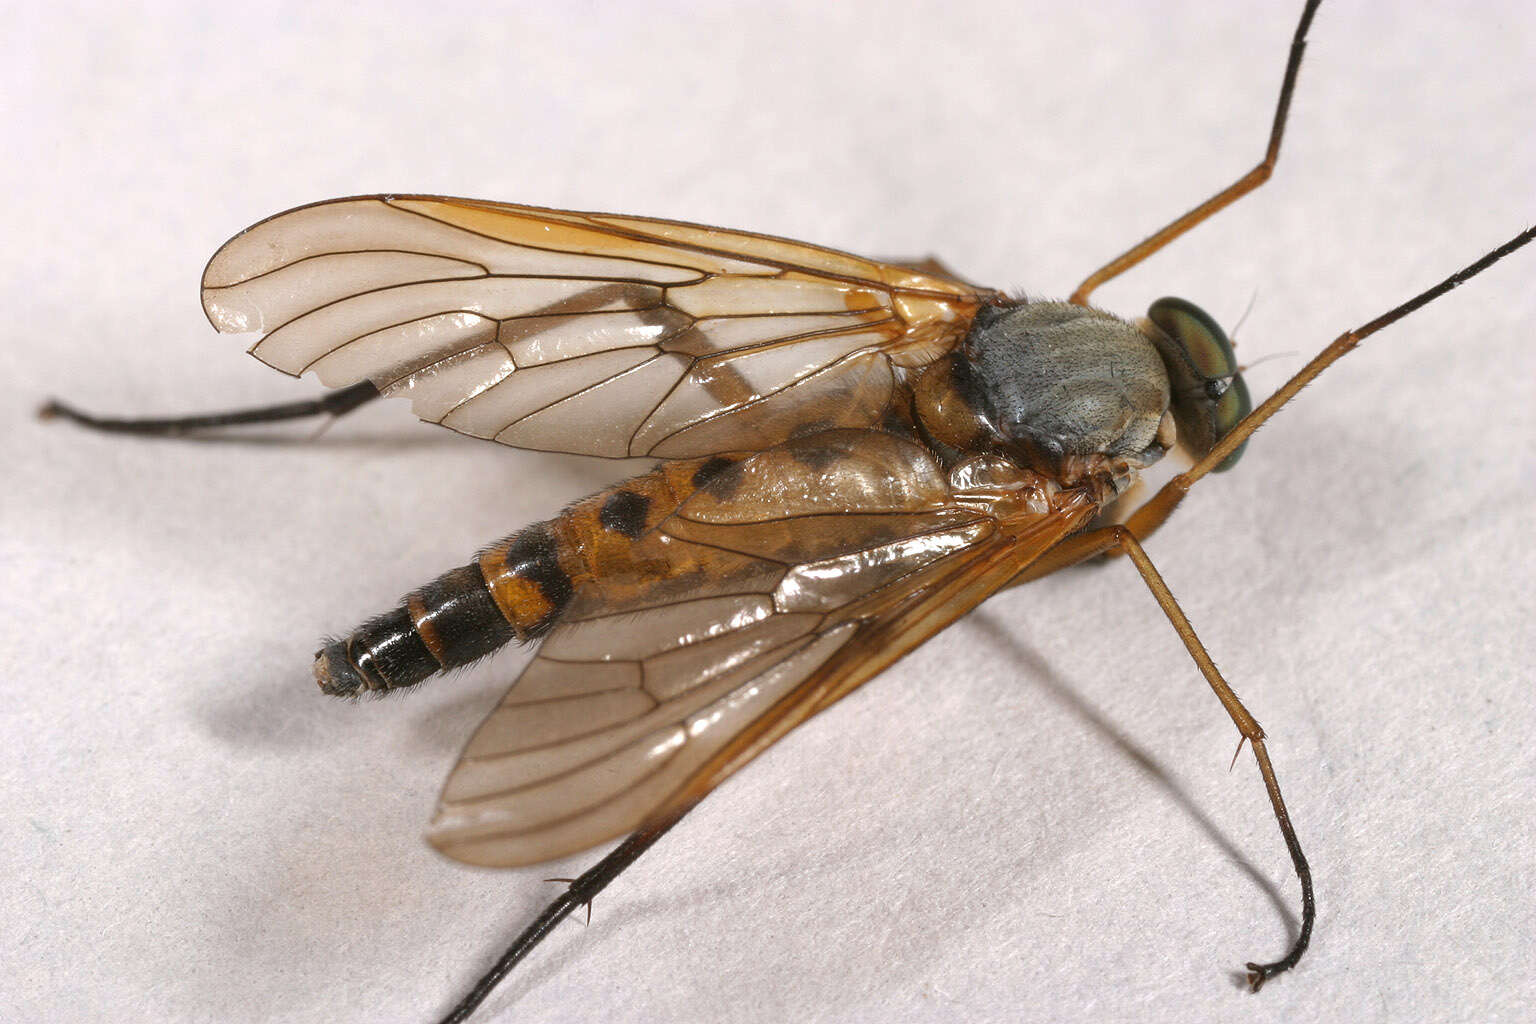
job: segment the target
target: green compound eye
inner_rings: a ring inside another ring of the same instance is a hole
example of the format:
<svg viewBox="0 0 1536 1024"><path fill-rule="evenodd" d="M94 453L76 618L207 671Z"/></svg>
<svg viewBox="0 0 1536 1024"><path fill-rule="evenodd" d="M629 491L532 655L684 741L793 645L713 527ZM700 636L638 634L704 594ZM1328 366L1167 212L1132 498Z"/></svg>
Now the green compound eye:
<svg viewBox="0 0 1536 1024"><path fill-rule="evenodd" d="M1248 389L1240 374L1233 349L1222 328L1204 311L1186 300L1165 296L1152 304L1147 315L1164 337L1154 339L1170 376L1172 411L1182 441L1197 458L1204 456L1252 410ZM1224 471L1234 466L1246 447L1246 441L1214 470Z"/></svg>

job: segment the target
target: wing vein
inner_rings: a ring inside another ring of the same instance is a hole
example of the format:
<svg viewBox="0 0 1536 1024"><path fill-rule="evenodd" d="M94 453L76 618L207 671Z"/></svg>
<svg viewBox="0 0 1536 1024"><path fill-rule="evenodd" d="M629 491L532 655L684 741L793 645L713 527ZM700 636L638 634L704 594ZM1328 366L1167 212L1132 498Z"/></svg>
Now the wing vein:
<svg viewBox="0 0 1536 1024"><path fill-rule="evenodd" d="M489 267L479 261L457 256L448 256L436 253L390 247L359 249L339 249L313 253L291 260L227 285L210 286L205 288L205 292L228 292L306 262L336 256L387 254L417 256L479 268L483 276L492 276ZM450 280L469 280L472 278L453 278Z"/></svg>
<svg viewBox="0 0 1536 1024"><path fill-rule="evenodd" d="M638 743L644 742L651 734L671 728L683 729L689 715L685 715L680 721L661 723L656 728L614 751L607 751L582 763L522 785L476 794L474 802L496 800L572 776ZM542 819L537 825L521 830L502 830L499 835L513 836L552 828L566 821L592 813L619 800L663 768L686 748L686 740L684 745L650 764L644 772L636 775L632 783L594 803L583 806L569 815L551 819ZM806 637L801 637L764 652L763 656L778 655L762 666L755 676L762 676L810 645ZM462 760L482 764L532 751L560 745L552 743L500 755L484 755ZM614 726L569 738L573 740L586 738L617 730L623 726ZM648 714L653 715L666 705L660 704Z"/></svg>
<svg viewBox="0 0 1536 1024"><path fill-rule="evenodd" d="M386 203L387 209L412 215L465 234L491 241L501 245L530 251L566 255L581 255L658 267L664 267L696 274L698 278L693 284L699 283L711 277L722 276L684 264L627 255L617 256L599 253L590 253L577 249L543 246L525 242L512 242L492 234L475 230L450 221L434 217L424 212ZM660 243L637 237L635 241L650 241L657 246L690 250L688 246ZM748 263L757 262L754 258L731 256L733 262ZM613 234L604 228L593 228L600 233ZM432 197L409 197L414 198L436 198Z"/></svg>

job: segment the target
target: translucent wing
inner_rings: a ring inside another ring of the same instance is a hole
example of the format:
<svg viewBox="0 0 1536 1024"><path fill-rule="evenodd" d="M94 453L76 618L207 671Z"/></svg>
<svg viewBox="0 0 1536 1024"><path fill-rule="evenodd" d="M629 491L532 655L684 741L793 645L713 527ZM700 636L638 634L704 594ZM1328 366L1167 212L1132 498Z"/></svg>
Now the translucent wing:
<svg viewBox="0 0 1536 1024"><path fill-rule="evenodd" d="M280 214L231 239L211 259L202 280L204 312L220 332L262 332L251 353L291 375L312 372L333 388L369 380L385 393L408 395L418 416L462 432L519 447L609 456L687 457L768 446L809 425L866 426L879 423L907 367L925 364L952 347L990 292L952 279L787 240L684 223L434 197L380 196L330 201Z"/></svg>
<svg viewBox="0 0 1536 1024"><path fill-rule="evenodd" d="M669 548L671 563L703 567L682 591L666 587L658 604L641 592L615 607L598 608L555 628L531 665L476 733L446 784L429 837L443 852L464 862L496 866L524 865L579 850L631 831L659 811L698 798L797 724L821 710L979 603L1045 550L1094 514L1091 501L1026 511L1011 497L990 499L953 491L942 471L922 449L874 431L837 431L750 457L724 479L693 495L659 526L653 541Z"/></svg>

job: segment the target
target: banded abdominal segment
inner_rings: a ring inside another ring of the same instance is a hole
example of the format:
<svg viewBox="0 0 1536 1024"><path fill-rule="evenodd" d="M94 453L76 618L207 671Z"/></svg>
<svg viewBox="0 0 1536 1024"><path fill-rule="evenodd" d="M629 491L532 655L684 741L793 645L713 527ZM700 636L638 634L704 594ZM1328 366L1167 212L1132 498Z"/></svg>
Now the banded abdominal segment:
<svg viewBox="0 0 1536 1024"><path fill-rule="evenodd" d="M646 579L677 581L689 567L671 564L679 554L667 538L652 536L649 531L699 488L720 477L736 460L720 456L671 463L572 505L554 519L530 525L483 550L473 562L450 571L407 595L395 609L370 619L344 638L329 641L316 655L314 674L321 691L339 697L411 687L442 671L465 666L512 642L527 643L543 637L571 608L590 609L642 598Z"/></svg>
<svg viewBox="0 0 1536 1024"><path fill-rule="evenodd" d="M398 607L363 624L346 637L328 642L317 654L313 673L323 693L351 697L365 691L384 692L412 686L441 671L466 665L512 641L534 639L538 623L514 609L510 615L487 585L480 560L450 571L406 596ZM504 553L510 545L533 555L553 547L548 531L550 522L534 524L497 545ZM554 580L549 562L530 557L521 567L541 580Z"/></svg>

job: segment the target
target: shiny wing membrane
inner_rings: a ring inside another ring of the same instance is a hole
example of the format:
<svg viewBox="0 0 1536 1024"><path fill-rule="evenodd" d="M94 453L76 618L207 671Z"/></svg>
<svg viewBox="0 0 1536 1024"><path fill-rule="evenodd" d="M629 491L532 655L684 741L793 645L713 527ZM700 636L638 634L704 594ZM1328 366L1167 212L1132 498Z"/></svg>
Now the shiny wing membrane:
<svg viewBox="0 0 1536 1024"><path fill-rule="evenodd" d="M597 608L557 625L522 676L474 735L446 784L429 837L446 854L467 863L496 866L529 865L631 832L654 815L690 805L797 724L831 704L995 592L1024 566L1092 516L1091 502L1026 512L955 492L926 449L879 432L842 430L794 441L751 457L688 499L655 528L669 545L693 546L692 565L717 557L721 570L666 598Z"/></svg>
<svg viewBox="0 0 1536 1024"><path fill-rule="evenodd" d="M250 351L265 362L295 376L311 371L332 388L370 381L384 393L407 395L418 417L515 447L606 456L689 457L768 446L809 425L857 427L879 423L906 367L924 365L952 347L991 292L956 280L784 239L669 221L423 196L380 196L329 201L280 214L233 238L214 255L203 276L204 311L219 331L263 333Z"/></svg>

